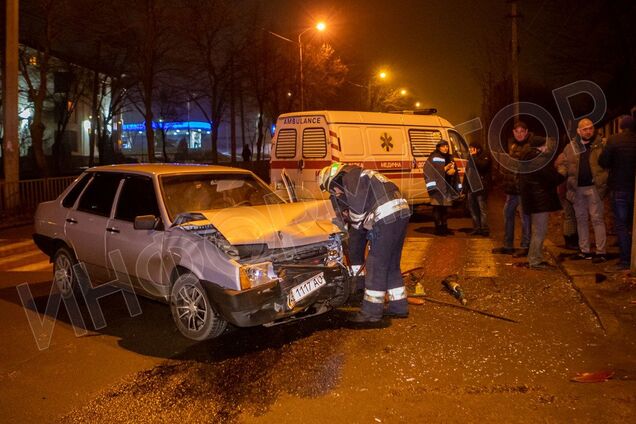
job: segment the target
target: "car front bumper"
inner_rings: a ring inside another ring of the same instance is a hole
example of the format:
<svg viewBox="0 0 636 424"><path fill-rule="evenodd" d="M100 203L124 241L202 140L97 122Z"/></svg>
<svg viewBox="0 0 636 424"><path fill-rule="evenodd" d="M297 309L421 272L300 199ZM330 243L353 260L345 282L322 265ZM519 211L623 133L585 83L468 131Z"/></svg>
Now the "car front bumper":
<svg viewBox="0 0 636 424"><path fill-rule="evenodd" d="M279 322L314 309L313 315L341 305L346 301L350 292L348 273L344 267L337 265L329 267L325 266L281 265L280 279L251 289L239 291L223 288L217 285L206 281L202 282L214 307L225 320L238 327L248 327ZM289 293L292 287L317 275L322 272L327 283L291 307L287 301Z"/></svg>

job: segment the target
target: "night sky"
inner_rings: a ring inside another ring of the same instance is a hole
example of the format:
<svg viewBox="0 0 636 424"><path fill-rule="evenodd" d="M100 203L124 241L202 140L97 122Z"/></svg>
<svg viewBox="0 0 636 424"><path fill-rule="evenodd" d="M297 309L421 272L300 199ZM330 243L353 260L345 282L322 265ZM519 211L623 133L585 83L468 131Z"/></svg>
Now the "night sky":
<svg viewBox="0 0 636 424"><path fill-rule="evenodd" d="M266 3L272 16L279 17L273 25L290 37L295 37L300 31L319 19L325 19L329 26L324 36L350 68L350 80L363 84L371 73L384 66L391 71L392 84L410 89L425 107L437 107L440 114L456 125L480 114L480 87L476 77L476 70L483 69L487 49L506 58L510 56L510 6L505 0L491 0L480 2L461 0L427 1L419 0L315 0L309 1L271 0ZM520 61L520 78L540 81L551 90L572 81L572 76L556 74L548 62L559 62L559 57L564 51L580 57L585 56L586 46L573 44L572 34L581 29L585 35L593 20L604 19L593 9L603 11L605 3L595 0L585 3L587 11L582 14L578 2L566 0L520 0L517 5L522 16L519 23ZM583 73L582 77L601 80L609 75L590 75ZM633 1L619 1L614 3L625 5L633 13ZM564 61L559 66L567 68L570 64ZM597 22L601 28L610 24Z"/></svg>

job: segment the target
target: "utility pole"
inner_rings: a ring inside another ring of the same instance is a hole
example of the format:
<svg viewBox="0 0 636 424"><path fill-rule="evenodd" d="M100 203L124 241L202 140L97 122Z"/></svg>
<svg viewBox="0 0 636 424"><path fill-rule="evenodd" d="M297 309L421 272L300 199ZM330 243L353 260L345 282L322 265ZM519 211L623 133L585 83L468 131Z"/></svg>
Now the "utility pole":
<svg viewBox="0 0 636 424"><path fill-rule="evenodd" d="M517 0L508 0L511 5L511 12L510 16L512 24L511 27L512 32L511 37L512 61L511 60L512 74L514 114L514 118L516 121L519 117L519 66L518 57L519 53L518 36L518 18L522 17L517 12Z"/></svg>
<svg viewBox="0 0 636 424"><path fill-rule="evenodd" d="M18 188L19 174L19 148L18 125L18 47L19 39L18 0L7 0L5 11L5 38L6 42L5 49L3 80L3 104L4 124L3 157L5 189L3 194L5 207L10 210L19 206L19 192Z"/></svg>

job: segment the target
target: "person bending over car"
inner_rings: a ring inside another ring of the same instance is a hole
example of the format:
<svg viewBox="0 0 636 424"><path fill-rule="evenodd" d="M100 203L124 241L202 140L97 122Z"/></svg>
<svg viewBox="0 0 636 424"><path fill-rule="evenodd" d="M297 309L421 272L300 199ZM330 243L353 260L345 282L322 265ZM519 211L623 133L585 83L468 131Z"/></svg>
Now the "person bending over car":
<svg viewBox="0 0 636 424"><path fill-rule="evenodd" d="M321 190L329 193L339 218L354 229L366 228L370 246L366 262L366 270L364 294L361 310L349 320L355 323L376 323L382 320L383 315L398 318L405 318L409 315L406 292L400 270L400 260L410 212L407 202L402 196L396 185L380 173L355 166L336 162L320 170L318 177L318 184ZM351 239L349 244L350 256L361 258L365 245L365 240L359 237ZM387 293L389 301L387 311L383 310Z"/></svg>

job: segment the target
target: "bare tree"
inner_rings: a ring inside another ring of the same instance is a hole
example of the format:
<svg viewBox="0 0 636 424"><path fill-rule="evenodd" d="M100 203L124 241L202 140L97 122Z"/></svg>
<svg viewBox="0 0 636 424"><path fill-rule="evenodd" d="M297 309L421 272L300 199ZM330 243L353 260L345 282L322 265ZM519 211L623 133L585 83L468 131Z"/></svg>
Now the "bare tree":
<svg viewBox="0 0 636 424"><path fill-rule="evenodd" d="M243 45L241 27L236 24L238 20L237 8L230 2L226 0L185 0L186 11L182 25L189 29L185 33L187 50L194 52L188 62L190 81L193 87L191 99L212 127L211 135L212 163L218 163L218 146L219 126L222 121L227 105L231 81L236 78L231 74L237 69L233 66L233 62L238 55Z"/></svg>
<svg viewBox="0 0 636 424"><path fill-rule="evenodd" d="M309 43L305 48L304 69L304 80L306 104L309 109L314 109L327 108L337 100L338 94L346 80L348 68L337 55L335 51L330 45L326 43L319 45Z"/></svg>
<svg viewBox="0 0 636 424"><path fill-rule="evenodd" d="M38 15L40 19L38 23L28 30L29 36L25 43L34 47L33 49L21 46L19 57L21 73L27 86L29 97L33 104L33 112L30 131L33 153L36 167L41 175L47 176L49 172L44 153L44 135L45 127L43 117L45 102L50 94L48 87L50 67L55 44L60 40L65 28L64 10L69 6L66 0L38 0L32 2L33 13Z"/></svg>
<svg viewBox="0 0 636 424"><path fill-rule="evenodd" d="M170 0L144 0L136 2L125 2L117 3L122 19L122 28L119 33L122 43L128 46L132 53L128 57L130 61L130 78L134 85L128 91L128 97L135 108L144 118L148 156L150 162L155 162L155 145L153 125L154 114L152 106L162 79L175 70L170 68L170 62L167 60L175 47L175 34L171 31L172 15L174 8Z"/></svg>
<svg viewBox="0 0 636 424"><path fill-rule="evenodd" d="M78 103L87 101L86 95L89 90L90 83L90 72L86 69L70 63L64 63L58 68L56 68L55 78L60 81L55 82L62 85L52 96L53 101L55 108L56 129L52 149L55 170L58 175L64 170L66 161L70 155L66 141L66 129L70 119L76 111Z"/></svg>

